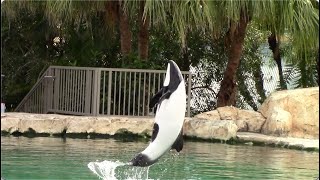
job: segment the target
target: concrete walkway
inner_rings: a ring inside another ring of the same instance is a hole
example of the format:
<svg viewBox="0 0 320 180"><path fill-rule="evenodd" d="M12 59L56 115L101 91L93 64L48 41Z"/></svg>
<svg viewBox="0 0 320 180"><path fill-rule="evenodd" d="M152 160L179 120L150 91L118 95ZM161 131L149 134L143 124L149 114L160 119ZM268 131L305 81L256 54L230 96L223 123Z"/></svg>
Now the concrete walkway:
<svg viewBox="0 0 320 180"><path fill-rule="evenodd" d="M283 137L279 137L269 136L262 134L256 133L242 132L238 132L237 135L238 140L246 143L253 144L261 144L279 147L283 147L288 148L306 150L312 150L319 151L319 139L305 139L301 138Z"/></svg>

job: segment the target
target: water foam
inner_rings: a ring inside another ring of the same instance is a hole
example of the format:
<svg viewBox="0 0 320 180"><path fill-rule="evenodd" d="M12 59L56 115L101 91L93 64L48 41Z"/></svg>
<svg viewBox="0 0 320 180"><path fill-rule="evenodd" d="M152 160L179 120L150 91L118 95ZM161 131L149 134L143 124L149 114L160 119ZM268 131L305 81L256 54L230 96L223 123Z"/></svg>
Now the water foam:
<svg viewBox="0 0 320 180"><path fill-rule="evenodd" d="M149 167L135 167L131 166L127 163L125 163L118 161L112 162L114 161L110 161L104 160L106 161L98 162L92 162L88 163L88 168L95 174L100 178L104 180L111 180L124 179L131 180L144 179L148 179L149 169ZM119 166L119 168L116 172L116 167L117 169Z"/></svg>
<svg viewBox="0 0 320 180"><path fill-rule="evenodd" d="M115 171L118 166L123 166L126 164L118 161L115 162L109 161L104 160L106 161L98 162L91 162L88 164L88 168L98 176L98 177L103 179L104 180L115 180L117 179L115 175Z"/></svg>

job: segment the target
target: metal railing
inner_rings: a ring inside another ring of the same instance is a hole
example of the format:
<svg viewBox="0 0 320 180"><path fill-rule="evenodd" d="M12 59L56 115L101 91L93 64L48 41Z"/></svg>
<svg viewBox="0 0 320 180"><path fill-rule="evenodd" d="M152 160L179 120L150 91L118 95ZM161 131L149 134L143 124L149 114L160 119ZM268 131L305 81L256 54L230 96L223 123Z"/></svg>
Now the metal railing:
<svg viewBox="0 0 320 180"><path fill-rule="evenodd" d="M15 111L29 112L40 113L47 113L49 108L51 107L50 101L51 103L52 101L52 91L53 79L54 77L50 75L50 69L49 67L43 74L24 98L17 107Z"/></svg>
<svg viewBox="0 0 320 180"><path fill-rule="evenodd" d="M127 69L107 68L68 67L66 66L50 66L44 74L40 78L31 90L21 102L18 106L15 111L19 111L35 113L56 113L78 115L110 115L133 116L153 116L155 109L150 109L148 105L151 98L162 86L165 76L166 70ZM186 116L190 117L191 72L183 71L182 73L186 83L187 99L187 103Z"/></svg>

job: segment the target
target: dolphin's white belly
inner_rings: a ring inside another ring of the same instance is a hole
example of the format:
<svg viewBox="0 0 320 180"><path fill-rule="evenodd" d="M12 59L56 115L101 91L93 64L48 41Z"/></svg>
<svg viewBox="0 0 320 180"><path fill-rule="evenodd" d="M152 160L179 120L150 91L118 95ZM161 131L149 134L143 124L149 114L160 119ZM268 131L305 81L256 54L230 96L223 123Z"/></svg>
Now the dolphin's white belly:
<svg viewBox="0 0 320 180"><path fill-rule="evenodd" d="M166 152L171 149L171 147L177 138L183 126L184 118L185 116L186 104L185 83L182 81L175 92L171 94L170 98L162 101L161 104L156 113L155 120L159 127L159 130L157 135L153 142L151 142L147 148L141 154L148 154L149 158L152 160L158 159L160 157Z"/></svg>

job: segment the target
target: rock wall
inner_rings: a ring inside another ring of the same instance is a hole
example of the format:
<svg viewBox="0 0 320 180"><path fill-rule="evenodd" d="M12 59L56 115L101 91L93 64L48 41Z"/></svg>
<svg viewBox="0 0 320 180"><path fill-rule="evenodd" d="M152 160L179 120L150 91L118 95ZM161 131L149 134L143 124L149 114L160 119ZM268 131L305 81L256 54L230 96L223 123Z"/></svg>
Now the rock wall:
<svg viewBox="0 0 320 180"><path fill-rule="evenodd" d="M264 124L266 120L262 115L261 113L253 111L240 109L230 106L225 106L227 107L222 107L218 108L215 110L199 114L194 117L197 118L206 120L215 121L227 120L232 122L237 125L237 131L242 132L260 132L261 130L262 125Z"/></svg>
<svg viewBox="0 0 320 180"><path fill-rule="evenodd" d="M1 132L6 133L13 134L17 133L26 134L34 133L38 134L57 135L59 136L64 135L69 136L75 134L94 135L108 135L112 136L118 134L122 134L127 133L140 136L151 136L154 119L153 117L136 117L106 116L95 117L85 116L69 116L54 114L41 114L19 113L6 113L5 117L1 118ZM183 129L184 135L188 137L212 140L222 140L226 141L236 137L237 125L229 121L223 121L215 122L198 119L186 118Z"/></svg>
<svg viewBox="0 0 320 180"><path fill-rule="evenodd" d="M315 87L313 88L309 88L290 90L278 91L273 93L267 98L258 111L266 118L266 122L260 131L264 134L279 136L284 136L306 138L315 138L319 139L319 87Z"/></svg>
<svg viewBox="0 0 320 180"><path fill-rule="evenodd" d="M126 132L139 135L146 135L151 136L152 131L152 127L154 119L150 118L142 118L120 117L111 117L103 116L99 117L83 116L70 116L54 114L41 114L19 113L6 113L6 116L1 118L1 132L7 132L11 134L16 133L28 133L32 132L42 134L56 135L63 134L100 134L111 135L120 134Z"/></svg>
<svg viewBox="0 0 320 180"><path fill-rule="evenodd" d="M184 135L190 137L194 137L203 139L216 140L224 140L226 141L236 137L237 130L237 126L234 122L225 120L226 121L207 121L207 120L192 118L194 119L186 119L184 125Z"/></svg>
<svg viewBox="0 0 320 180"><path fill-rule="evenodd" d="M254 132L281 137L293 137L300 138L319 139L319 87L315 87L313 88L308 88L292 90L280 91L275 92L270 95L261 106L258 111L258 112L246 110L242 110L234 107L220 107L215 110L196 115L195 118L203 119L211 121L215 121L228 120L234 122L237 126L239 132Z"/></svg>
<svg viewBox="0 0 320 180"><path fill-rule="evenodd" d="M72 116L68 116L53 114L40 114L18 113L6 113L6 116L1 118L1 131L2 135L9 133L15 135L25 135L30 137L42 135L47 136L78 137L92 138L97 137L117 137L118 134L123 138L143 137L147 139L151 136L151 132L154 120L153 118L115 117L94 117ZM184 126L184 135L191 138L222 142L239 143L244 143L250 145L264 145L314 151L318 151L319 147L319 141L314 139L314 140L298 138L266 136L258 133L246 132L238 132L239 128L233 119L232 121L230 114L227 116L221 116L228 120L209 120L197 118L186 118ZM243 122L248 121L244 117ZM243 117L238 115L232 117ZM220 113L225 111L220 109ZM215 114L216 110L212 113ZM204 113L208 115L209 113Z"/></svg>

